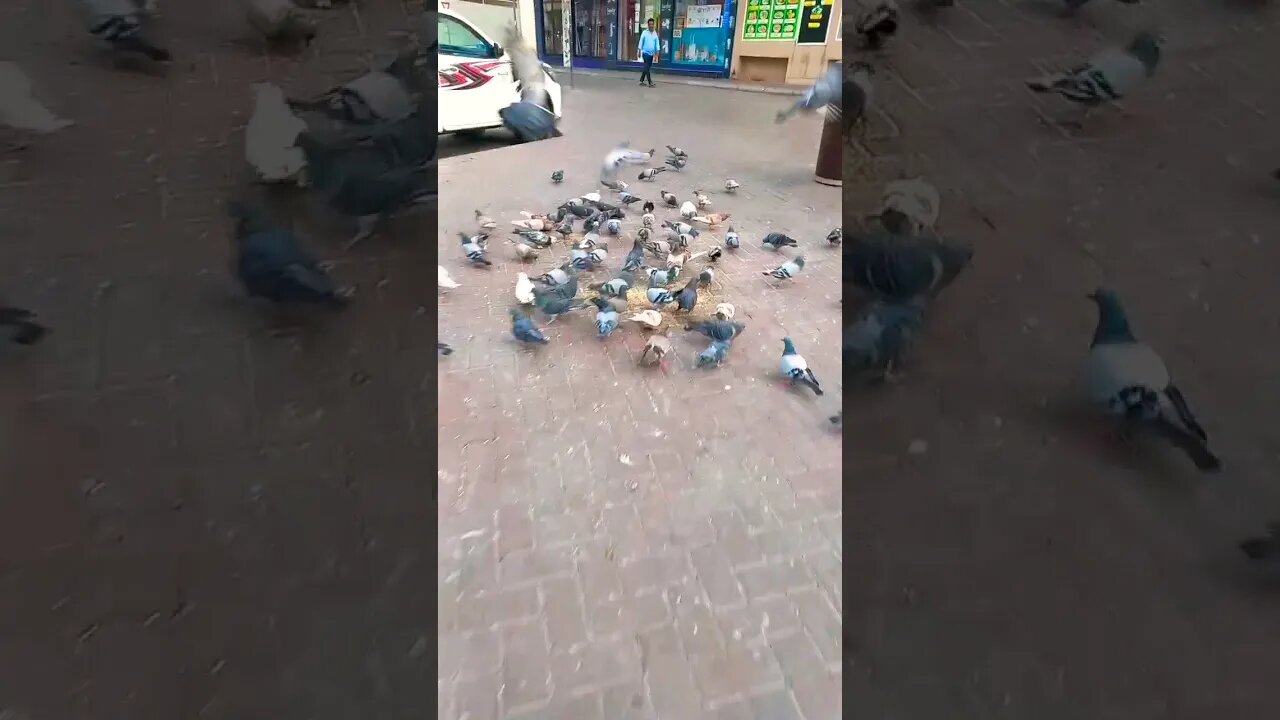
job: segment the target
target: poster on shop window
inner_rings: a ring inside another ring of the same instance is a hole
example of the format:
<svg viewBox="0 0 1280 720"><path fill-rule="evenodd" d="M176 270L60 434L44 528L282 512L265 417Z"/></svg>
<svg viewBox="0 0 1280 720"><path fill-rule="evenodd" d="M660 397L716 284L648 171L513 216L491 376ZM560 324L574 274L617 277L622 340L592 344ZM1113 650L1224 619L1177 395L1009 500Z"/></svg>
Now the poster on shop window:
<svg viewBox="0 0 1280 720"><path fill-rule="evenodd" d="M797 44L804 45L824 45L833 12L834 0L802 0L803 5L800 17L799 30Z"/></svg>
<svg viewBox="0 0 1280 720"><path fill-rule="evenodd" d="M673 38L676 42L675 62L722 65L725 59L724 43L725 39L720 29L722 24L723 5L687 6L684 17L676 17Z"/></svg>
<svg viewBox="0 0 1280 720"><path fill-rule="evenodd" d="M743 30L743 40L778 40L795 41L798 29L801 6L801 0L748 0L747 12Z"/></svg>

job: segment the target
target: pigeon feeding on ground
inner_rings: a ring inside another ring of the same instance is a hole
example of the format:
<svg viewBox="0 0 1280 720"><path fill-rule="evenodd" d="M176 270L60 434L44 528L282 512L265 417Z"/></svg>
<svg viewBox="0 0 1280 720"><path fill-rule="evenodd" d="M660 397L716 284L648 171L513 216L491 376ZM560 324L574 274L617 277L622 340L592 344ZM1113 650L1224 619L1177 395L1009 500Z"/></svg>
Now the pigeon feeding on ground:
<svg viewBox="0 0 1280 720"><path fill-rule="evenodd" d="M48 328L37 322L35 313L25 309L14 307L0 306L0 328L4 329L10 341L17 344L27 346L35 345L49 332Z"/></svg>
<svg viewBox="0 0 1280 720"><path fill-rule="evenodd" d="M551 181L555 184L559 184L563 182L565 174L563 170L554 170L551 175Z"/></svg>
<svg viewBox="0 0 1280 720"><path fill-rule="evenodd" d="M725 191L728 193L735 193L741 186L736 180L732 179L726 179L724 185Z"/></svg>
<svg viewBox="0 0 1280 720"><path fill-rule="evenodd" d="M803 256L798 256L793 259L770 271L765 271L761 273L767 276L771 276L780 280L795 278L805 267L805 260Z"/></svg>
<svg viewBox="0 0 1280 720"><path fill-rule="evenodd" d="M783 338L784 347L780 367L780 374L789 381L792 386L800 385L812 389L816 395L820 396L824 394L816 377L803 357L799 355L791 338Z"/></svg>
<svg viewBox="0 0 1280 720"><path fill-rule="evenodd" d="M677 171L681 171L687 164L687 160L679 157L674 157L665 159L665 164L669 166Z"/></svg>
<svg viewBox="0 0 1280 720"><path fill-rule="evenodd" d="M720 319L687 324L685 330L691 332L697 332L713 340L728 343L740 335L745 329L745 324L734 322L727 319Z"/></svg>
<svg viewBox="0 0 1280 720"><path fill-rule="evenodd" d="M703 209L711 206L712 202L708 196L701 190L694 190L694 198L698 208Z"/></svg>
<svg viewBox="0 0 1280 720"><path fill-rule="evenodd" d="M1118 295L1110 289L1100 288L1089 296L1098 307L1098 319L1084 371L1084 387L1089 398L1109 413L1122 419L1124 438L1140 427L1151 429L1186 453L1201 471L1212 472L1220 470L1221 462L1209 449L1207 434L1193 414L1185 398L1173 382L1164 361L1151 347L1135 338Z"/></svg>
<svg viewBox="0 0 1280 720"><path fill-rule="evenodd" d="M835 228L830 231L826 237L829 244L836 246L840 245L842 243L843 233L842 228Z"/></svg>
<svg viewBox="0 0 1280 720"><path fill-rule="evenodd" d="M775 121L782 124L797 113L812 113L825 107L830 106L839 110L842 100L843 69L838 62L830 65L827 69L805 93L790 107L777 113Z"/></svg>
<svg viewBox="0 0 1280 720"><path fill-rule="evenodd" d="M882 0L859 16L855 23L855 33L863 37L865 46L870 49L878 49L883 46L885 39L894 35L898 29L900 12L895 0Z"/></svg>
<svg viewBox="0 0 1280 720"><path fill-rule="evenodd" d="M466 259L473 264L487 267L492 266L492 262L485 257L486 251L485 245L487 238L483 235L469 236L465 233L460 232L459 235L463 252Z"/></svg>
<svg viewBox="0 0 1280 720"><path fill-rule="evenodd" d="M690 201L685 201L680 207L679 211L682 218L689 221L697 215L697 210L695 204Z"/></svg>
<svg viewBox="0 0 1280 720"><path fill-rule="evenodd" d="M542 332L537 329L532 320L521 311L513 309L510 313L512 317L512 335L517 341L527 344L548 344L548 340Z"/></svg>
<svg viewBox="0 0 1280 720"><path fill-rule="evenodd" d="M22 131L42 133L52 133L73 125L72 121L58 117L38 100L34 96L30 79L22 69L13 62L0 62L0 124Z"/></svg>
<svg viewBox="0 0 1280 720"><path fill-rule="evenodd" d="M170 52L158 46L144 36L143 26L147 13L131 0L79 0L79 4L86 18L87 26L91 35L108 45L112 50L123 55L140 55L156 62L169 62L172 58Z"/></svg>
<svg viewBox="0 0 1280 720"><path fill-rule="evenodd" d="M888 183L882 192L880 213L875 217L884 228L897 235L917 235L935 228L940 214L941 197L937 188L920 177L908 179L900 179Z"/></svg>
<svg viewBox="0 0 1280 720"><path fill-rule="evenodd" d="M514 291L517 302L523 305L532 305L535 301L535 286L525 272L518 273Z"/></svg>
<svg viewBox="0 0 1280 720"><path fill-rule="evenodd" d="M687 158L688 156L687 152L680 148L670 145L666 145L667 148L672 157L681 158Z"/></svg>
<svg viewBox="0 0 1280 720"><path fill-rule="evenodd" d="M549 290L535 290L535 305L538 309L551 318L552 322L561 315L588 307L583 303L576 300L571 296L565 297L554 288Z"/></svg>
<svg viewBox="0 0 1280 720"><path fill-rule="evenodd" d="M662 365L666 356L670 354L673 348L670 338L668 334L654 334L649 337L641 354L638 361L641 366L649 367Z"/></svg>
<svg viewBox="0 0 1280 720"><path fill-rule="evenodd" d="M735 314L735 309L733 305L729 303L721 303L717 305L715 313L716 318L720 320L732 320Z"/></svg>
<svg viewBox="0 0 1280 720"><path fill-rule="evenodd" d="M419 51L417 47L407 47L382 69L373 70L308 100L290 99L290 105L297 110L318 112L348 125L365 125L399 122L422 110L420 103L415 101L415 94L425 92L425 73L418 66Z"/></svg>
<svg viewBox="0 0 1280 720"><path fill-rule="evenodd" d="M1112 103L1125 98L1147 81L1154 73L1161 59L1161 39L1151 32L1140 32L1124 47L1109 47L1097 53L1086 63L1065 72L1052 74L1026 81L1026 86L1036 93L1055 93L1081 107L1079 118L1064 120L1061 124L1081 126L1092 110L1105 103Z"/></svg>
<svg viewBox="0 0 1280 720"><path fill-rule="evenodd" d="M598 310L595 320L598 336L601 339L605 339L618 327L619 321L619 312L604 298L597 297L592 300Z"/></svg>
<svg viewBox="0 0 1280 720"><path fill-rule="evenodd" d="M720 366L727 357L727 353L730 347L730 343L713 340L705 350L700 353L697 358L697 367Z"/></svg>
<svg viewBox="0 0 1280 720"><path fill-rule="evenodd" d="M944 243L935 237L920 237L904 238L891 235L885 230L866 234L856 234L849 242L844 244L842 274L845 281L881 297L892 300L906 300L919 295L936 296L952 282L971 262L974 252L974 248L954 243Z"/></svg>
<svg viewBox="0 0 1280 720"><path fill-rule="evenodd" d="M762 245L772 247L775 251L783 247L798 247L798 241L784 234L775 232L771 232L764 237L762 241Z"/></svg>
<svg viewBox="0 0 1280 720"><path fill-rule="evenodd" d="M679 200L674 194L662 189L659 194L661 198L668 207L679 207Z"/></svg>
<svg viewBox="0 0 1280 720"><path fill-rule="evenodd" d="M699 278L694 278L688 282L684 288L676 295L676 302L679 309L686 312L692 311L696 305L697 301L697 288L699 284Z"/></svg>
<svg viewBox="0 0 1280 720"><path fill-rule="evenodd" d="M340 291L315 260L301 249L293 233L275 225L263 210L235 201L228 203L228 211L235 221L234 237L236 249L234 269L239 280L251 296L264 298L277 303L294 302L325 305L337 309L346 307L350 293Z"/></svg>
<svg viewBox="0 0 1280 720"><path fill-rule="evenodd" d="M660 309L664 306L675 301L676 298L671 291L665 288L657 287L651 287L646 292L646 296L648 300L655 308Z"/></svg>
<svg viewBox="0 0 1280 720"><path fill-rule="evenodd" d="M632 249L625 258L622 270L627 271L635 271L639 268L643 260L644 248L639 240L634 240Z"/></svg>
<svg viewBox="0 0 1280 720"><path fill-rule="evenodd" d="M575 292L577 287L577 277L571 263L566 263L557 268L553 269L542 275L537 279L542 283L552 287L572 285Z"/></svg>
<svg viewBox="0 0 1280 720"><path fill-rule="evenodd" d="M871 384L893 379L895 371L905 360L923 326L925 301L922 297L906 301L894 301L876 300L863 309L855 320L845 328L843 340L843 371L847 377L851 375L856 383Z"/></svg>
<svg viewBox="0 0 1280 720"><path fill-rule="evenodd" d="M561 136L548 91L546 87L547 75L543 65L534 52L523 41L517 28L513 24L508 27L506 49L511 61L512 74L520 88L520 100L498 111L504 125L521 142L532 142Z"/></svg>
<svg viewBox="0 0 1280 720"><path fill-rule="evenodd" d="M620 298L625 297L634 280L631 272L625 270L616 277L608 281L602 282L595 288L602 296L609 297L616 297Z"/></svg>
<svg viewBox="0 0 1280 720"><path fill-rule="evenodd" d="M638 180L645 181L651 181L659 174L668 170L664 167L654 167L652 168L647 168L641 171L638 175Z"/></svg>
<svg viewBox="0 0 1280 720"><path fill-rule="evenodd" d="M270 42L293 42L300 41L307 45L317 36L317 25L298 7L290 0L242 0L250 26Z"/></svg>
<svg viewBox="0 0 1280 720"><path fill-rule="evenodd" d="M729 249L738 249L740 246L740 235L736 232L732 226L730 226L725 236L725 247Z"/></svg>

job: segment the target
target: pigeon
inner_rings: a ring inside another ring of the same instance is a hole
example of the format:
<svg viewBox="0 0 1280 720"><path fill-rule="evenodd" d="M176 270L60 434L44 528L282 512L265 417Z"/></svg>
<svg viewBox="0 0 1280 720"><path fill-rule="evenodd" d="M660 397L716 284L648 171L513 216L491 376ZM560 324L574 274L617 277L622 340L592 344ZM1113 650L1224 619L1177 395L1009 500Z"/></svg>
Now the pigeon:
<svg viewBox="0 0 1280 720"><path fill-rule="evenodd" d="M482 230L487 231L491 231L497 228L498 224L494 219L483 214L482 211L477 209L474 213L477 225Z"/></svg>
<svg viewBox="0 0 1280 720"><path fill-rule="evenodd" d="M572 297L566 297L554 291L540 291L535 289L535 304L537 308L550 317L553 321L562 315L588 306Z"/></svg>
<svg viewBox="0 0 1280 720"><path fill-rule="evenodd" d="M510 24L507 29L506 50L509 57L512 74L520 89L520 97L518 101L498 111L504 126L515 135L519 142L531 142L562 136L557 127L557 120L546 85L548 78L547 72L533 49L523 41L515 24Z"/></svg>
<svg viewBox="0 0 1280 720"><path fill-rule="evenodd" d="M656 257L661 258L668 256L672 249L672 244L665 241L653 241L644 243L644 247L648 252Z"/></svg>
<svg viewBox="0 0 1280 720"><path fill-rule="evenodd" d="M873 104L875 95L872 79L874 68L868 63L859 61L851 64L850 70L843 82L842 99L837 105L839 109L843 132L847 137L851 134L855 125L865 127L868 113Z"/></svg>
<svg viewBox="0 0 1280 720"><path fill-rule="evenodd" d="M588 250L602 243L599 235L593 232L587 232L582 239L575 245L575 249L584 250Z"/></svg>
<svg viewBox="0 0 1280 720"><path fill-rule="evenodd" d="M651 168L647 168L641 171L638 176L638 180L645 181L651 181L659 174L668 170L664 167L655 167Z"/></svg>
<svg viewBox="0 0 1280 720"><path fill-rule="evenodd" d="M697 277L697 281L700 287L708 287L714 280L714 272L711 268L706 268L701 271Z"/></svg>
<svg viewBox="0 0 1280 720"><path fill-rule="evenodd" d="M643 242L647 242L651 237L651 231L650 227L645 226L638 229L636 234L638 239Z"/></svg>
<svg viewBox="0 0 1280 720"><path fill-rule="evenodd" d="M573 218L571 217L564 220L554 227L553 230L558 233L563 237L567 237L573 233Z"/></svg>
<svg viewBox="0 0 1280 720"><path fill-rule="evenodd" d="M683 268L684 264L690 259L691 254L687 252L683 252L679 253L672 253L668 254L666 261L668 268Z"/></svg>
<svg viewBox="0 0 1280 720"><path fill-rule="evenodd" d="M689 220L696 216L697 212L695 204L689 201L685 201L680 207L680 214L685 220Z"/></svg>
<svg viewBox="0 0 1280 720"><path fill-rule="evenodd" d="M705 254L709 262L715 263L723 256L723 250L718 246L712 246Z"/></svg>
<svg viewBox="0 0 1280 720"><path fill-rule="evenodd" d="M553 242L553 238L549 235L541 231L533 230L515 230L515 234L519 236L532 246L545 249L550 247Z"/></svg>
<svg viewBox="0 0 1280 720"><path fill-rule="evenodd" d="M652 328L658 328L662 323L662 315L656 310L649 309L641 311L628 318L628 320L642 324Z"/></svg>
<svg viewBox="0 0 1280 720"><path fill-rule="evenodd" d="M298 143L305 153L309 185L327 195L330 206L344 215L357 218L358 224L357 232L347 245L348 249L373 235L378 223L403 208L435 195L438 186L435 163L409 167L396 164L380 153L371 154L326 147L305 132L298 136Z"/></svg>
<svg viewBox="0 0 1280 720"><path fill-rule="evenodd" d="M626 257L622 269L625 271L635 271L639 268L643 260L644 248L640 241L637 240L633 242L633 247Z"/></svg>
<svg viewBox="0 0 1280 720"><path fill-rule="evenodd" d="M712 341L708 347L697 356L697 367L718 366L723 363L727 355L730 346L728 342Z"/></svg>
<svg viewBox="0 0 1280 720"><path fill-rule="evenodd" d="M513 240L511 241L514 245L514 251L517 258L522 261L531 261L537 259L538 253L531 247L527 244Z"/></svg>
<svg viewBox="0 0 1280 720"><path fill-rule="evenodd" d="M731 217L731 213L710 213L704 216L694 216L690 218L691 221L696 222L710 226L716 226L725 222Z"/></svg>
<svg viewBox="0 0 1280 720"><path fill-rule="evenodd" d="M685 330L691 332L697 332L715 341L723 342L727 344L740 335L745 329L745 324L733 322L725 319L687 324Z"/></svg>
<svg viewBox="0 0 1280 720"><path fill-rule="evenodd" d="M146 14L131 0L79 0L79 4L85 16L90 34L107 45L114 51L123 55L141 55L154 62L170 62L172 57L169 51L156 45L143 35L143 23Z"/></svg>
<svg viewBox="0 0 1280 720"><path fill-rule="evenodd" d="M687 158L688 154L682 149L678 147L667 145L667 148L671 156L677 158Z"/></svg>
<svg viewBox="0 0 1280 720"><path fill-rule="evenodd" d="M844 246L842 275L845 281L881 297L892 300L905 300L921 294L936 296L956 278L971 262L974 251L972 247L943 242L933 237L903 238L894 236L883 231L868 234L858 233Z"/></svg>
<svg viewBox="0 0 1280 720"><path fill-rule="evenodd" d="M1239 543L1239 549L1250 559L1256 561L1267 561L1274 565L1280 564L1280 523L1272 522L1267 525L1267 535L1247 538Z"/></svg>
<svg viewBox="0 0 1280 720"><path fill-rule="evenodd" d="M679 310L687 312L692 311L697 302L697 288L699 284L699 278L694 278L688 282L684 288L676 295L676 302Z"/></svg>
<svg viewBox="0 0 1280 720"><path fill-rule="evenodd" d="M596 298L592 301L598 308L595 320L598 335L600 339L605 339L618 327L619 321L619 312L603 298Z"/></svg>
<svg viewBox="0 0 1280 720"><path fill-rule="evenodd" d="M347 307L349 293L341 292L316 261L302 250L292 232L276 226L263 210L232 200L228 205L228 212L235 221L234 239L236 244L235 273L250 296L263 298L278 303L294 302L325 305L335 309Z"/></svg>
<svg viewBox="0 0 1280 720"><path fill-rule="evenodd" d="M621 231L621 222L617 219L608 219L605 224L605 231L612 235L619 235Z"/></svg>
<svg viewBox="0 0 1280 720"><path fill-rule="evenodd" d="M578 218L588 218L593 216L597 213L597 209L587 207L585 203L570 201L558 207L558 210L561 210Z"/></svg>
<svg viewBox="0 0 1280 720"><path fill-rule="evenodd" d="M678 207L679 203L678 198L673 194L665 190L660 190L660 197L668 207Z"/></svg>
<svg viewBox="0 0 1280 720"><path fill-rule="evenodd" d="M299 8L290 0L242 0L248 22L252 28L269 41L274 42L300 41L305 45L309 45L316 36L318 31L315 23Z"/></svg>
<svg viewBox="0 0 1280 720"><path fill-rule="evenodd" d="M569 284L572 280L576 282L576 277L572 271L571 263L565 263L565 264L542 275L538 279L541 283L551 286L561 286Z"/></svg>
<svg viewBox="0 0 1280 720"><path fill-rule="evenodd" d="M1097 53L1086 63L1065 72L1048 75L1026 81L1026 86L1036 93L1055 93L1080 106L1081 112L1079 118L1066 124L1081 125L1092 110L1101 104L1114 102L1126 97L1136 90L1153 75L1161 59L1161 39L1149 32L1141 32L1136 35L1126 47L1109 47Z"/></svg>
<svg viewBox="0 0 1280 720"><path fill-rule="evenodd" d="M843 232L841 228L835 228L827 234L826 238L829 244L835 246L841 245Z"/></svg>
<svg viewBox="0 0 1280 720"><path fill-rule="evenodd" d="M641 366L650 367L662 364L666 356L670 354L673 348L670 338L668 334L654 334L649 337L641 354L638 362Z"/></svg>
<svg viewBox="0 0 1280 720"><path fill-rule="evenodd" d="M438 342L437 345L438 352L445 356L451 355L453 351L450 346L442 342Z"/></svg>
<svg viewBox="0 0 1280 720"><path fill-rule="evenodd" d="M843 371L847 376L852 374L856 382L871 384L892 379L894 370L902 365L923 325L925 300L920 297L904 301L889 301L877 299L863 309L853 323L846 326L843 339Z"/></svg>
<svg viewBox="0 0 1280 720"><path fill-rule="evenodd" d="M634 280L632 273L624 271L611 280L600 283L596 288L597 292L606 297L625 297Z"/></svg>
<svg viewBox="0 0 1280 720"><path fill-rule="evenodd" d="M786 279L793 278L801 272L805 265L805 260L803 256L798 256L793 259L770 271L765 271L761 274L771 276L778 279Z"/></svg>
<svg viewBox="0 0 1280 720"><path fill-rule="evenodd" d="M37 99L33 93L31 80L16 63L0 60L0 124L17 130L40 133L52 133L73 125L72 121L57 116Z"/></svg>
<svg viewBox="0 0 1280 720"><path fill-rule="evenodd" d="M1098 319L1084 371L1084 385L1089 398L1110 413L1123 419L1125 437L1136 427L1150 428L1186 453L1201 471L1214 472L1220 469L1222 462L1208 449L1206 432L1196 419L1182 393L1173 383L1165 363L1151 347L1135 338L1118 295L1110 289L1100 288L1089 296L1098 307Z"/></svg>
<svg viewBox="0 0 1280 720"><path fill-rule="evenodd" d="M31 346L36 344L50 331L46 327L37 322L35 313L25 309L14 307L0 306L0 328L8 335L11 342L25 346Z"/></svg>
<svg viewBox="0 0 1280 720"><path fill-rule="evenodd" d="M520 272L517 276L515 287L515 296L518 302L523 305L532 305L535 301L535 286L526 273Z"/></svg>
<svg viewBox="0 0 1280 720"><path fill-rule="evenodd" d="M694 198L698 208L703 209L710 207L712 203L709 197L701 190L694 190Z"/></svg>
<svg viewBox="0 0 1280 720"><path fill-rule="evenodd" d="M861 14L856 21L854 27L855 33L863 37L865 46L870 49L878 49L883 46L885 39L894 35L898 28L900 17L900 12L895 0L881 0L872 7Z"/></svg>
<svg viewBox="0 0 1280 720"><path fill-rule="evenodd" d="M642 199L626 191L619 192L619 201L624 205L628 206L636 202L640 202Z"/></svg>
<svg viewBox="0 0 1280 720"><path fill-rule="evenodd" d="M586 203L591 204L598 203L602 200L602 196L596 192L590 192L583 195L580 199Z"/></svg>
<svg viewBox="0 0 1280 720"><path fill-rule="evenodd" d="M435 112L427 112L413 96L427 91L425 73L418 65L418 48L408 46L383 68L373 70L308 100L290 100L290 105L298 110L318 112L348 125L363 125L402 121L417 112L433 117Z"/></svg>
<svg viewBox="0 0 1280 720"><path fill-rule="evenodd" d="M738 249L740 246L740 235L736 232L732 226L730 226L725 237L725 247L729 249Z"/></svg>
<svg viewBox="0 0 1280 720"><path fill-rule="evenodd" d="M461 286L460 284L453 280L446 269L442 266L438 266L438 288L449 289L454 289Z"/></svg>
<svg viewBox="0 0 1280 720"><path fill-rule="evenodd" d="M806 92L803 96L790 107L777 113L775 121L781 124L797 113L811 113L830 105L839 110L842 100L843 69L839 63L833 63L828 68Z"/></svg>
<svg viewBox="0 0 1280 720"><path fill-rule="evenodd" d="M662 223L663 227L670 231L669 235L674 238L682 234L693 234L697 231L690 225L684 222L667 220Z"/></svg>
<svg viewBox="0 0 1280 720"><path fill-rule="evenodd" d="M646 201L642 207L643 213L648 214L652 214L656 208L655 204L651 201Z"/></svg>
<svg viewBox="0 0 1280 720"><path fill-rule="evenodd" d="M740 184L736 180L732 179L726 179L724 185L725 191L728 193L734 193L740 188Z"/></svg>
<svg viewBox="0 0 1280 720"><path fill-rule="evenodd" d="M302 179L306 163L305 153L295 143L298 136L307 130L307 126L303 120L293 113L280 87L269 83L258 83L252 86L254 94L254 107L245 132L245 159L263 182L295 182Z"/></svg>
<svg viewBox="0 0 1280 720"><path fill-rule="evenodd" d="M650 161L655 153L652 149L646 153L642 153L629 148L627 143L623 143L609 152L605 157L602 166L600 177L601 181L615 179L619 169L625 165L643 165ZM647 177L644 176L647 170L641 172L640 180L652 179L652 174Z"/></svg>
<svg viewBox="0 0 1280 720"><path fill-rule="evenodd" d="M553 184L561 184L564 179L564 170L554 170L551 175L551 180Z"/></svg>
<svg viewBox="0 0 1280 720"><path fill-rule="evenodd" d="M732 320L735 314L735 309L733 305L729 303L721 303L716 306L715 314L716 318L723 321L727 321Z"/></svg>
<svg viewBox="0 0 1280 720"><path fill-rule="evenodd" d="M781 247L798 247L798 241L784 234L775 232L771 232L763 238L762 245L768 246L778 251Z"/></svg>
<svg viewBox="0 0 1280 720"><path fill-rule="evenodd" d="M668 289L657 287L652 287L647 290L646 295L647 299L653 304L655 308L661 309L665 305L675 301L675 297Z"/></svg>
<svg viewBox="0 0 1280 720"><path fill-rule="evenodd" d="M604 220L603 214L597 211L594 215L586 219L583 226L585 231L592 233L598 232Z"/></svg>
<svg viewBox="0 0 1280 720"><path fill-rule="evenodd" d="M693 238L693 234L684 233L680 233L673 236L672 246L678 249L686 249L691 245Z"/></svg>
<svg viewBox="0 0 1280 720"><path fill-rule="evenodd" d="M784 347L780 367L780 372L783 377L788 378L792 386L800 385L812 389L815 394L819 396L824 394L816 377L803 357L799 355L791 338L785 337L783 341Z"/></svg>
<svg viewBox="0 0 1280 720"><path fill-rule="evenodd" d="M485 244L487 237L483 235L468 236L466 233L457 233L461 239L462 249L467 260L473 264L485 266L491 266L492 262L488 261L485 256L486 250Z"/></svg>
<svg viewBox="0 0 1280 720"><path fill-rule="evenodd" d="M678 171L682 170L687 164L687 160L682 158L674 157L665 160L665 164Z"/></svg>
<svg viewBox="0 0 1280 720"><path fill-rule="evenodd" d="M548 340L536 327L531 319L521 311L513 309L511 315L513 320L512 329L512 335L517 341L527 344L547 344Z"/></svg>
<svg viewBox="0 0 1280 720"><path fill-rule="evenodd" d="M518 229L544 231L553 230L557 225L549 219L536 217L531 217L518 220L511 221L511 225Z"/></svg>
<svg viewBox="0 0 1280 720"><path fill-rule="evenodd" d="M877 218L884 228L897 235L918 235L927 230L933 230L939 218L941 198L938 188L918 177L917 178L896 180L888 183L882 193L881 204L881 211Z"/></svg>

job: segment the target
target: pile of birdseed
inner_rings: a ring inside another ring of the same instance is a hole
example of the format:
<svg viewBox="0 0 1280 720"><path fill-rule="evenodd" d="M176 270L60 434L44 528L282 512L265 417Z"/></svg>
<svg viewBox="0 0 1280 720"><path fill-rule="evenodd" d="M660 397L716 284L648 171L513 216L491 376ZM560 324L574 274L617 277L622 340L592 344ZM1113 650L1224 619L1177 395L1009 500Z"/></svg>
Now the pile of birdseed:
<svg viewBox="0 0 1280 720"><path fill-rule="evenodd" d="M692 311L688 313L679 310L677 304L673 302L659 310L647 298L647 282L645 287L633 287L628 290L626 298L629 313L633 314L647 310L658 310L663 318L662 325L655 329L660 331L669 327L683 328L684 324L688 322L714 319L715 306L721 301L707 288L697 288L697 303Z"/></svg>

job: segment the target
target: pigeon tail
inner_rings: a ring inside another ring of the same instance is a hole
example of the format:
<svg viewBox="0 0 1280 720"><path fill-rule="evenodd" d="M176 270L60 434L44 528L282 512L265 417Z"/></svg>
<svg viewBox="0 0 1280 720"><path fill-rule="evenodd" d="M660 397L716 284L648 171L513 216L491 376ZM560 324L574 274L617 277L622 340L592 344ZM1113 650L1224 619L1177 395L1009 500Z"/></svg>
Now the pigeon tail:
<svg viewBox="0 0 1280 720"><path fill-rule="evenodd" d="M1221 468L1221 460L1209 450L1205 443L1193 434L1188 432L1165 420L1161 419L1154 423L1156 431L1189 456L1197 468L1203 472L1218 472Z"/></svg>
<svg viewBox="0 0 1280 720"><path fill-rule="evenodd" d="M818 383L803 375L793 375L791 380L793 384L800 384L810 388L818 396L824 395L824 391L820 387Z"/></svg>

